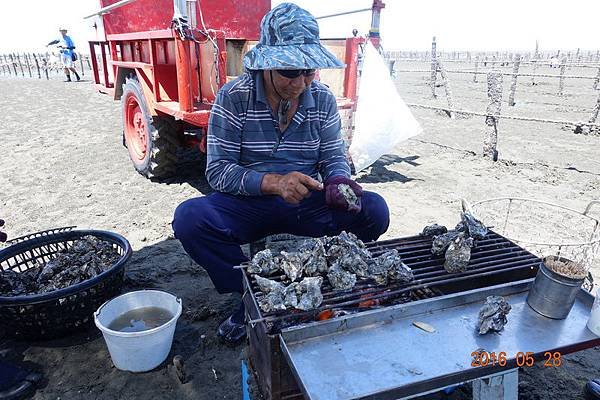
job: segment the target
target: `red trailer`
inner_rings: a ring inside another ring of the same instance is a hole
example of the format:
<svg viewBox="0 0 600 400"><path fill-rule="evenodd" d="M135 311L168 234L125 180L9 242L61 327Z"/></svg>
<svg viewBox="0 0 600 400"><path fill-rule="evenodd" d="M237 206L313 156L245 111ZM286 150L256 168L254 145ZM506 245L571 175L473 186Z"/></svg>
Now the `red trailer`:
<svg viewBox="0 0 600 400"><path fill-rule="evenodd" d="M96 15L102 16L95 22L100 40L89 42L94 82L99 91L108 93L121 102L123 123L123 142L137 171L144 176L160 178L174 174L177 163L178 148L182 146L198 146L202 152L206 152L206 132L211 106L219 87L243 72L242 58L245 53L258 39L261 19L271 8L270 0L222 0L216 1L176 0L99 0L102 8ZM353 38L323 40L324 44L346 64L345 70L322 70L319 78L329 85L338 98L338 104L346 125L351 127L352 113L356 98L357 68L359 45L365 39Z"/></svg>

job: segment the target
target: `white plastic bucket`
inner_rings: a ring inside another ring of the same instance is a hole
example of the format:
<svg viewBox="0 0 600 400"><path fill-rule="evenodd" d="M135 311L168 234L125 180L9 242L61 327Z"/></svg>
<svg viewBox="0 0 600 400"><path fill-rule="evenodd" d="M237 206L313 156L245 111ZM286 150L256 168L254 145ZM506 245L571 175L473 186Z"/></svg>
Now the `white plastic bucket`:
<svg viewBox="0 0 600 400"><path fill-rule="evenodd" d="M595 335L600 336L600 289L598 289L595 298L587 325L588 329L594 333Z"/></svg>
<svg viewBox="0 0 600 400"><path fill-rule="evenodd" d="M160 365L166 358L170 350L177 321L182 311L181 299L163 291L151 290L142 290L127 293L112 299L102 304L94 314L94 320L96 325L102 332L114 365L121 370L136 372L148 371ZM115 331L108 328L112 321L126 312L143 307L160 307L170 312L174 316L166 323L153 329L137 332L125 332Z"/></svg>

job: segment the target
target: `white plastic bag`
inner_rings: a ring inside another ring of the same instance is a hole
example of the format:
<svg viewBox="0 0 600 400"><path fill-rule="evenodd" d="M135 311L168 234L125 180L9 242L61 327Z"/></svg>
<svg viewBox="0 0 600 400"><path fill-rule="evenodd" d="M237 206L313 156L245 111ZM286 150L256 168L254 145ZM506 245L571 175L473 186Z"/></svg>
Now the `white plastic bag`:
<svg viewBox="0 0 600 400"><path fill-rule="evenodd" d="M393 81L390 76L389 71L382 58L369 40L365 48L365 55L358 93L357 109L355 115L355 130L349 151L357 173L369 166L382 156L391 152L397 144L423 132L421 127L397 92Z"/></svg>

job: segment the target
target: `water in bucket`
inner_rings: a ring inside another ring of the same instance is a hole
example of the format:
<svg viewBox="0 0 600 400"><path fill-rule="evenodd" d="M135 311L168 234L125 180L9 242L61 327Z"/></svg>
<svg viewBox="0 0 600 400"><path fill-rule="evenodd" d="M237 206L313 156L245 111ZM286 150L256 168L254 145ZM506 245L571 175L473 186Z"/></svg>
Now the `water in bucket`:
<svg viewBox="0 0 600 400"><path fill-rule="evenodd" d="M109 324L108 328L115 331L124 332L139 332L155 328L168 322L173 316L168 310L158 307L141 307L129 311L120 315Z"/></svg>

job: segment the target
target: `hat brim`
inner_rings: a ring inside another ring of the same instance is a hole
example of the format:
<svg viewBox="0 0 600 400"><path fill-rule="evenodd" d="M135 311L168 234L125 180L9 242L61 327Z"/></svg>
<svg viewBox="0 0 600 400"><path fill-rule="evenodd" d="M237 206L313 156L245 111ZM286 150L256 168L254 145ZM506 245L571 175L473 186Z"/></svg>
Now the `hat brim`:
<svg viewBox="0 0 600 400"><path fill-rule="evenodd" d="M292 69L325 69L344 68L346 65L336 58L336 56L319 43L307 44L280 46L271 46L258 44L244 55L244 65L246 69L253 70Z"/></svg>

